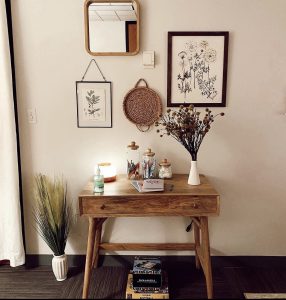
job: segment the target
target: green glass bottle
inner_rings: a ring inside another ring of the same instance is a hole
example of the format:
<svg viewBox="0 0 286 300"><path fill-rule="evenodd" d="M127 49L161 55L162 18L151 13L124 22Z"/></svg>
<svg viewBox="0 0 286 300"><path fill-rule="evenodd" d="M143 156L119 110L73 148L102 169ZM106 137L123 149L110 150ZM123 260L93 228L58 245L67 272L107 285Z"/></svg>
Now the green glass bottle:
<svg viewBox="0 0 286 300"><path fill-rule="evenodd" d="M94 178L94 193L103 193L104 191L104 176L102 175L101 174L99 166L97 166L97 170L95 175Z"/></svg>

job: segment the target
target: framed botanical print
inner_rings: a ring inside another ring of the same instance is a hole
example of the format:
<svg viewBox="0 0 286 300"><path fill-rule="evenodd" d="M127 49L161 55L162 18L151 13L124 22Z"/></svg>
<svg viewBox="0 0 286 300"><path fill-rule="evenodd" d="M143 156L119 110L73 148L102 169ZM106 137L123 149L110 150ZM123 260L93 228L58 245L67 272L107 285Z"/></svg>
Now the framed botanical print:
<svg viewBox="0 0 286 300"><path fill-rule="evenodd" d="M192 104L199 107L226 107L227 64L228 62L228 50L229 32L168 32L168 63L167 86L167 101L168 107L176 107L181 105L188 106Z"/></svg>
<svg viewBox="0 0 286 300"><path fill-rule="evenodd" d="M79 128L112 128L112 101L111 82L105 81L76 81L77 107L77 124Z"/></svg>

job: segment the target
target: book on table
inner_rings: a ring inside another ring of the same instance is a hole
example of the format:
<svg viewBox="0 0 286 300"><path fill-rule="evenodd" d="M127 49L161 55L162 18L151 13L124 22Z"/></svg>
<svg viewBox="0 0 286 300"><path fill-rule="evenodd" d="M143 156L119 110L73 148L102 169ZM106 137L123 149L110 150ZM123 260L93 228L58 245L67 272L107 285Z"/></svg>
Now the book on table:
<svg viewBox="0 0 286 300"><path fill-rule="evenodd" d="M155 192L164 191L164 180L162 179L146 179L144 180L135 180L131 181L131 183L135 188L138 192L143 192L141 193L148 192Z"/></svg>

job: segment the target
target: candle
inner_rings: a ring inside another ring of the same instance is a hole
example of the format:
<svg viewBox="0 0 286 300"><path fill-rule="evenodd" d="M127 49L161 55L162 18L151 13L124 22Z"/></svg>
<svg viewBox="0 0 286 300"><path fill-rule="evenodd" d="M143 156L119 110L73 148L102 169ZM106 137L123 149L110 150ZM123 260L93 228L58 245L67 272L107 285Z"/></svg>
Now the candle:
<svg viewBox="0 0 286 300"><path fill-rule="evenodd" d="M101 174L104 176L104 182L111 182L116 180L116 175L117 175L115 166L108 162L104 163L99 163L98 165L100 169Z"/></svg>

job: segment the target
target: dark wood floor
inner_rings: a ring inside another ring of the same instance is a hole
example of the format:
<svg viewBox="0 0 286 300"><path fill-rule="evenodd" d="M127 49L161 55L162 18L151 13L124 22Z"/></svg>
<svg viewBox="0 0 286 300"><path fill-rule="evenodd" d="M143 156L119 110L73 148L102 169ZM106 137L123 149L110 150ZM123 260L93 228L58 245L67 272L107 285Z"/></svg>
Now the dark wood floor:
<svg viewBox="0 0 286 300"><path fill-rule="evenodd" d="M45 299L66 298L64 299L81 298L83 275L82 269L78 268L73 268L70 270L69 277L65 282L57 282L54 277L50 267L25 268L23 267L13 269L7 266L0 266L0 298L33 299L38 298ZM227 298L244 299L243 292L279 293L286 293L286 269L278 267L274 268L256 267L219 267L215 266L213 272L215 297L220 299ZM196 271L193 265L177 264L166 268L168 273L170 294L171 299L206 299L206 294L204 277L201 271ZM123 267L101 267L93 272L92 284L90 290L90 297L97 299L124 299L128 269Z"/></svg>

